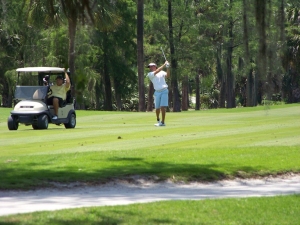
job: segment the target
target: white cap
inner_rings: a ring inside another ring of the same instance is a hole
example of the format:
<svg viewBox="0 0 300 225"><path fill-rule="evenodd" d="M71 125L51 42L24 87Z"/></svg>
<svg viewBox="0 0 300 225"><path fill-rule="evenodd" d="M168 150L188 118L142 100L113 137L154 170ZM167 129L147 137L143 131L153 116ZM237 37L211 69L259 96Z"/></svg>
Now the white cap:
<svg viewBox="0 0 300 225"><path fill-rule="evenodd" d="M148 68L151 66L156 66L156 67L158 66L154 63L150 63L148 66Z"/></svg>

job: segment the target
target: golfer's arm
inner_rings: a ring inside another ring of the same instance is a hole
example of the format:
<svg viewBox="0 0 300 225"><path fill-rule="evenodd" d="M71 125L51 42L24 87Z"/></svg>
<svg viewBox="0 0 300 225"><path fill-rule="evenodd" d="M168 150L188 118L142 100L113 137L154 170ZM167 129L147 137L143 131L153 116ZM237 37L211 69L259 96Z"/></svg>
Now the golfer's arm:
<svg viewBox="0 0 300 225"><path fill-rule="evenodd" d="M67 73L68 72L65 72L66 82L66 87L69 88L70 86L70 79Z"/></svg>
<svg viewBox="0 0 300 225"><path fill-rule="evenodd" d="M167 75L165 76L166 78L170 77L170 71L168 67L167 70Z"/></svg>
<svg viewBox="0 0 300 225"><path fill-rule="evenodd" d="M165 67L166 63L161 66L162 67L157 68L155 72L154 71L154 75L155 75L159 72Z"/></svg>

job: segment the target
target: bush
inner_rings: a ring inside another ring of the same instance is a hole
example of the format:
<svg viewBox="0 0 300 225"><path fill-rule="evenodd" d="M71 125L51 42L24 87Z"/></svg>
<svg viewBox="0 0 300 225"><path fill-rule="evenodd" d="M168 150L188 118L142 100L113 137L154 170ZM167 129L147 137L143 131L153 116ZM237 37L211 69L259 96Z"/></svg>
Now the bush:
<svg viewBox="0 0 300 225"><path fill-rule="evenodd" d="M200 95L200 100L202 108L209 108L210 106L210 100L209 96L205 94L206 95Z"/></svg>
<svg viewBox="0 0 300 225"><path fill-rule="evenodd" d="M212 94L208 94L200 95L200 100L202 109L203 108L209 108L207 109L217 108L218 106L218 100L212 96L215 95L217 98L219 94L218 92L213 92Z"/></svg>
<svg viewBox="0 0 300 225"><path fill-rule="evenodd" d="M275 94L273 94L272 97L272 101L277 101L275 102L281 101L281 94L279 93Z"/></svg>

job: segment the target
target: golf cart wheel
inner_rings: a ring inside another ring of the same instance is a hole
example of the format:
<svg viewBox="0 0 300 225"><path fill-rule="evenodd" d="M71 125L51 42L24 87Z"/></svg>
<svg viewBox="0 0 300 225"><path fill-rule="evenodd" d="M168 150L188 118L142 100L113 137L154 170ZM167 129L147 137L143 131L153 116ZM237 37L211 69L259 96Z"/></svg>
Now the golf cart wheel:
<svg viewBox="0 0 300 225"><path fill-rule="evenodd" d="M32 128L35 129L39 129L39 128L36 124L32 124Z"/></svg>
<svg viewBox="0 0 300 225"><path fill-rule="evenodd" d="M37 127L40 129L47 129L48 127L48 116L44 114L42 116L41 114L38 118Z"/></svg>
<svg viewBox="0 0 300 225"><path fill-rule="evenodd" d="M17 130L18 128L18 124L19 126L18 122L17 117L10 115L8 118L8 123L7 121L8 127L8 129L11 130Z"/></svg>
<svg viewBox="0 0 300 225"><path fill-rule="evenodd" d="M64 124L65 126L65 128L75 128L76 124L76 118L75 113L74 115L73 112L69 118L69 122Z"/></svg>

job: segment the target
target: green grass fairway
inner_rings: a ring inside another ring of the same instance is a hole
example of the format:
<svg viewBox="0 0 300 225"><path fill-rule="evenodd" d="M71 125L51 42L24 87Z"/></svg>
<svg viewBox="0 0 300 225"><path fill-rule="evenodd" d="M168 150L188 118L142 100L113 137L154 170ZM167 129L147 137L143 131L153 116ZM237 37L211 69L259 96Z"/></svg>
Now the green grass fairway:
<svg viewBox="0 0 300 225"><path fill-rule="evenodd" d="M166 127L156 127L152 124L156 123L155 113L77 111L77 125L75 129L66 129L62 126L50 125L47 130L34 130L29 126L20 125L18 131L9 131L7 127L7 119L11 109L0 108L0 168L1 176L0 189L8 189L29 188L47 185L48 181L70 182L75 181L101 182L107 179L136 174L149 175L157 175L163 179L171 177L175 180L213 180L236 176L247 177L260 175L284 173L289 171L300 172L300 104L273 106L269 108L262 107L181 112L182 113L167 113Z"/></svg>

